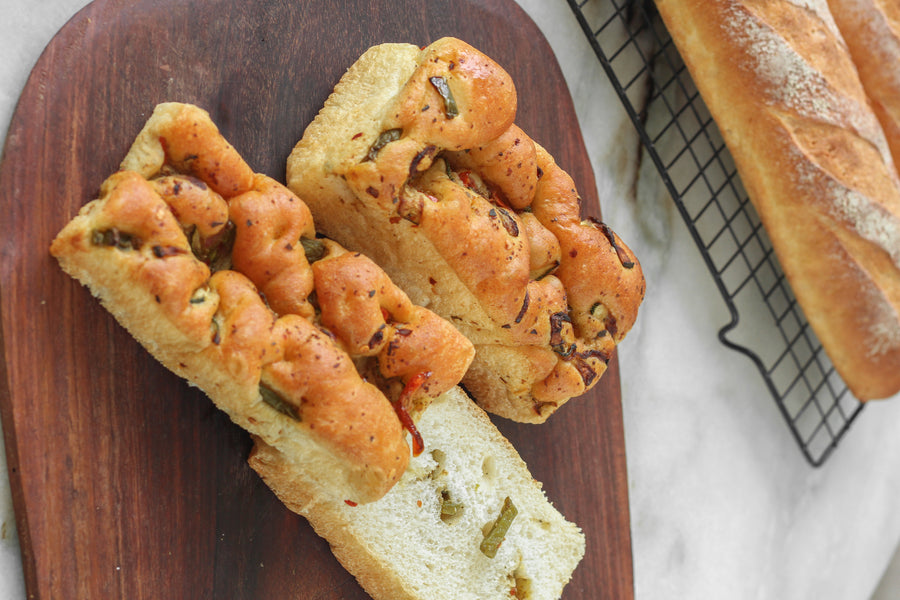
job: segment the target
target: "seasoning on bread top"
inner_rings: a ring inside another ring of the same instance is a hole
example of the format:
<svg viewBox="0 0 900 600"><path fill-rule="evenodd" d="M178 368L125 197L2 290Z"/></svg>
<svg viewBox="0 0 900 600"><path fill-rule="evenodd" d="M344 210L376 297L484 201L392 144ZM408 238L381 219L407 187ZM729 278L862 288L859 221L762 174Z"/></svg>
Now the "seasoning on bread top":
<svg viewBox="0 0 900 600"><path fill-rule="evenodd" d="M580 217L580 198L572 180L547 152L514 124L518 98L511 77L492 59L458 39L444 38L422 49L406 44L383 44L369 49L347 72L294 149L287 162L288 187L307 200L322 232L346 246L371 256L412 299L453 322L476 346L476 355L463 383L486 410L520 422L542 422L567 400L592 388L604 372L615 348L632 326L645 290L641 267L632 252L606 224Z"/></svg>
<svg viewBox="0 0 900 600"><path fill-rule="evenodd" d="M317 236L311 215L301 199L271 178L254 172L224 139L206 112L192 105L169 103L157 106L117 172L104 181L99 198L87 204L56 238L50 249L64 270L87 286L119 320L166 367L203 389L233 420L294 463L300 463L322 487L340 497L359 503L377 500L393 486L407 468L410 451L405 434L411 433L415 453L422 449L414 421L432 398L455 386L471 361L473 348L451 325L410 301L370 259Z"/></svg>

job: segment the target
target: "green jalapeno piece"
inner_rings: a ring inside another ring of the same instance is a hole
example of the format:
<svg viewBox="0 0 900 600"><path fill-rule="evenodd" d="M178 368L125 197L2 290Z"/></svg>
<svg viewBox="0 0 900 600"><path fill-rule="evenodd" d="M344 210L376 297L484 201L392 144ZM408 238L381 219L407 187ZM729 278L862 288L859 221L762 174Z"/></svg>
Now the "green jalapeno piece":
<svg viewBox="0 0 900 600"><path fill-rule="evenodd" d="M442 499L440 517L442 521L447 521L461 512L463 508L462 503L453 501L450 496L448 491L445 490L441 492Z"/></svg>
<svg viewBox="0 0 900 600"><path fill-rule="evenodd" d="M304 250L307 261L311 264L323 258L327 252L324 243L320 239L301 237L300 241Z"/></svg>
<svg viewBox="0 0 900 600"><path fill-rule="evenodd" d="M287 402L280 394L271 388L261 383L259 389L263 401L275 410L297 421L302 421L296 407Z"/></svg>
<svg viewBox="0 0 900 600"><path fill-rule="evenodd" d="M444 102L445 114L448 119L452 119L459 115L458 106L447 82L445 78L440 76L434 76L429 78L429 81L442 98Z"/></svg>
<svg viewBox="0 0 900 600"><path fill-rule="evenodd" d="M398 128L383 131L370 148L367 154L366 159L371 161L375 160L380 150L389 143L400 139L402 133L402 129Z"/></svg>
<svg viewBox="0 0 900 600"><path fill-rule="evenodd" d="M500 514L496 521L482 541L480 545L480 550L487 558L494 558L508 531L513 521L518 513L517 509L509 497L506 497L502 506Z"/></svg>

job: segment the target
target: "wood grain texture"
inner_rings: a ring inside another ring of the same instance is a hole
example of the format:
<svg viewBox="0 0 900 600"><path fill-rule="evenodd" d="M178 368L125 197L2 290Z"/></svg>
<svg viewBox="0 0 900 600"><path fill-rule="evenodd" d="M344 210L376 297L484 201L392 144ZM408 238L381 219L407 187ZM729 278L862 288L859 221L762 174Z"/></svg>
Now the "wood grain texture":
<svg viewBox="0 0 900 600"><path fill-rule="evenodd" d="M599 216L594 180L568 92L551 49L526 14L511 0L362 1L244 2L237 0L97 0L74 17L51 42L32 72L11 123L0 170L2 347L0 403L29 598L362 599L367 597L301 517L288 512L245 463L251 441L206 399L153 361L82 287L64 275L47 252L51 240L115 168L157 102L175 100L202 105L252 167L283 181L286 156L345 69L370 45L388 41L426 44L446 34L462 38L496 59L511 73L519 92L518 124L550 151L577 182L588 213ZM627 482L618 371L615 361L596 389L538 426L498 422L562 513L586 530L588 552L564 596L567 600L628 599L633 597Z"/></svg>

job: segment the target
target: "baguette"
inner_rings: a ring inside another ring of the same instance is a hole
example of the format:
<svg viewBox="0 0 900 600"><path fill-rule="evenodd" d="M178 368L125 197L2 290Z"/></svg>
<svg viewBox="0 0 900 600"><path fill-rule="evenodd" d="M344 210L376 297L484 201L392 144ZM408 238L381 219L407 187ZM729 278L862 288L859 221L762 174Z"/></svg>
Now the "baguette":
<svg viewBox="0 0 900 600"><path fill-rule="evenodd" d="M252 435L255 447L248 461L290 509L306 517L376 600L447 597L507 600L511 598L556 599L584 554L584 534L552 507L515 451L481 411L456 386L475 354L471 343L447 322L409 300L370 259L316 235L314 223L303 201L271 178L254 172L219 132L206 112L192 105L167 103L158 105L117 171L102 184L99 197L85 205L55 238L50 249L64 271L85 285L133 336L165 366L205 392L220 409ZM498 519L506 496L518 510L492 558L480 550L482 530Z"/></svg>
<svg viewBox="0 0 900 600"><path fill-rule="evenodd" d="M287 160L287 185L307 201L323 233L373 258L412 299L454 323L476 347L476 356L462 383L485 410L521 422L542 423L560 406L594 386L605 371L613 351L634 323L644 291L643 275L636 257L604 223L580 219L580 200L572 180L544 149L514 124L518 96L511 78L497 63L459 39L443 38L423 49L407 44L384 44L370 48L348 69Z"/></svg>
<svg viewBox="0 0 900 600"><path fill-rule="evenodd" d="M895 166L900 164L900 4L894 1L882 0L828 0L832 14L850 52L864 88L872 104L873 109L884 130Z"/></svg>
<svg viewBox="0 0 900 600"><path fill-rule="evenodd" d="M855 396L862 400L888 397L900 389L900 196L896 171L882 130L869 104L850 56L825 2L656 0L658 10L726 142L751 201L758 212L798 302L834 366Z"/></svg>

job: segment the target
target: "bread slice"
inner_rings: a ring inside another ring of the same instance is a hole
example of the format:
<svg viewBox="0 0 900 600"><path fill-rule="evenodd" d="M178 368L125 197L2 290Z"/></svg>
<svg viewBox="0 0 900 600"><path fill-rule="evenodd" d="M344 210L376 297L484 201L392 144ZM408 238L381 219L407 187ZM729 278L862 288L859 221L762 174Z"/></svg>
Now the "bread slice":
<svg viewBox="0 0 900 600"><path fill-rule="evenodd" d="M412 299L452 322L476 346L476 356L463 384L487 411L518 421L540 423L564 403L597 385L617 344L633 325L645 289L639 261L606 224L580 217L580 199L573 182L548 153L514 124L518 96L511 78L497 63L458 39L444 38L421 50L409 44L384 44L370 48L350 67L287 160L287 186L307 201L321 231L345 246L371 256Z"/></svg>
<svg viewBox="0 0 900 600"><path fill-rule="evenodd" d="M425 452L413 459L407 472L385 497L371 504L352 506L318 488L314 482L304 481L273 447L258 443L248 462L290 509L307 518L317 533L329 542L335 555L375 600L431 600L439 597L460 600L557 600L585 552L584 534L551 505L519 456L486 416L458 387L435 399L417 424L426 442ZM497 519L507 496L518 511L495 556L489 559L479 548L486 530ZM456 515L441 517L441 508L447 497L458 506Z"/></svg>

